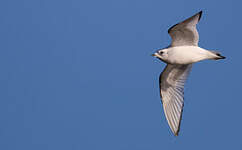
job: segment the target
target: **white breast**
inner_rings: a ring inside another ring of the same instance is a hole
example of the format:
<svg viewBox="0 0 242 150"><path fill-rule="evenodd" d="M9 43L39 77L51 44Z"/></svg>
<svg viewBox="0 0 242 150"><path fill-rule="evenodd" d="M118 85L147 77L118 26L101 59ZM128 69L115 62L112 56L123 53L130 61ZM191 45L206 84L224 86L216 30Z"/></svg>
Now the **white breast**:
<svg viewBox="0 0 242 150"><path fill-rule="evenodd" d="M197 62L202 60L207 59L207 54L210 53L206 50L196 46L179 46L177 47L170 47L167 52L168 52L168 58L167 62L173 64L189 64Z"/></svg>

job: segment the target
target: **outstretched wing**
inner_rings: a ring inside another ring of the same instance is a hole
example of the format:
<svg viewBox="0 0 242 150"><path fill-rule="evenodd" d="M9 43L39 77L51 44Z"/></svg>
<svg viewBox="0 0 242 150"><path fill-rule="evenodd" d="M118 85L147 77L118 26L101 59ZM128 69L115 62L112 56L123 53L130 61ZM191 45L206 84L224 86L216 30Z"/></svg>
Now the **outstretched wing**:
<svg viewBox="0 0 242 150"><path fill-rule="evenodd" d="M189 18L171 27L168 31L172 39L171 47L180 46L197 46L198 44L199 39L199 35L196 28L196 25L199 21L201 17L202 13L202 11L200 11L200 12Z"/></svg>
<svg viewBox="0 0 242 150"><path fill-rule="evenodd" d="M161 73L159 81L160 83L160 91L163 107L167 121L173 133L177 136L180 128L180 124L181 120L183 107L184 103L184 85L190 71L192 67L192 64L186 65L176 65L168 64L162 73Z"/></svg>

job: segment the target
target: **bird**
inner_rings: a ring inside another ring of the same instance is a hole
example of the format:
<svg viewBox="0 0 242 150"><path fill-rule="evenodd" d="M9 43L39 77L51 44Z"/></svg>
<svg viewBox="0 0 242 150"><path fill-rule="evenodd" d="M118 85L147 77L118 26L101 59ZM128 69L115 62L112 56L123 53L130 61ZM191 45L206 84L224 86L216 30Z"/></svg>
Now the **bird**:
<svg viewBox="0 0 242 150"><path fill-rule="evenodd" d="M195 63L204 60L213 60L226 59L219 52L211 50L207 50L198 46L199 36L196 26L200 20L202 15L202 11L199 12L183 21L176 24L169 28L168 32L172 39L171 43L167 48L159 49L151 55L166 63L166 67L160 75L159 80L159 84L161 101L166 119L171 130L175 136L178 136L180 130L180 126L181 122L183 109L184 105L184 86L192 67L193 63Z"/></svg>

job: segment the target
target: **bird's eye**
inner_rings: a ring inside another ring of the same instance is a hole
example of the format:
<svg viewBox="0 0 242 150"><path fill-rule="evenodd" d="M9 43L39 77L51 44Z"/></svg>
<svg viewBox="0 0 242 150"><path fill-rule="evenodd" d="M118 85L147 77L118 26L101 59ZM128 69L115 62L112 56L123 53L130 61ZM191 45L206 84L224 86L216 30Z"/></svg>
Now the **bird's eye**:
<svg viewBox="0 0 242 150"><path fill-rule="evenodd" d="M159 51L159 54L162 55L163 53L163 51Z"/></svg>

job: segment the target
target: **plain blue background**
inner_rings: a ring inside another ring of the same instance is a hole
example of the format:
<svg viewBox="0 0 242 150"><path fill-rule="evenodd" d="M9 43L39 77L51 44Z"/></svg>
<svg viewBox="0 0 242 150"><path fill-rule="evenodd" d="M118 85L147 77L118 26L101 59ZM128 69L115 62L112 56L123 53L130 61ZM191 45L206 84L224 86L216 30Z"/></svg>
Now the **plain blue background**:
<svg viewBox="0 0 242 150"><path fill-rule="evenodd" d="M205 0L199 1L167 0L38 0L2 0L0 4L0 92L0 150L150 150L173 149L191 149L202 150L206 149L235 150L242 149L242 118L241 79L242 73L241 66L242 62L241 35L242 18L241 2L235 1L218 1ZM167 33L169 27L196 13L201 10L205 11L198 25L200 36L199 46L209 49L220 51L228 59L217 61L205 61L195 64L185 88L185 104L179 137L173 136L166 121L160 101L158 83L158 78L165 65L149 55L158 49L169 45L171 39Z"/></svg>

